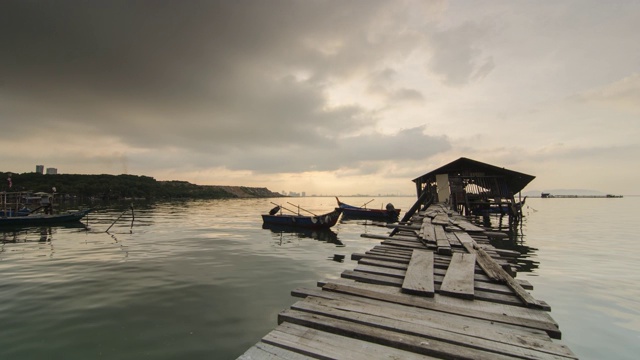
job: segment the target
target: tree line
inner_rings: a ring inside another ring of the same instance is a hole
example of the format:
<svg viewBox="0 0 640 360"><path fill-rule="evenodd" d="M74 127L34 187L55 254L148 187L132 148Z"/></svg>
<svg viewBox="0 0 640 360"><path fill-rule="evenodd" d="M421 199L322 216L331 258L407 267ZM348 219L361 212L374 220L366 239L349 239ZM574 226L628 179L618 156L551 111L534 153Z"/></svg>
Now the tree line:
<svg viewBox="0 0 640 360"><path fill-rule="evenodd" d="M7 173L0 173L5 180L4 185L0 187L1 191L18 192L41 192L52 193L54 188L57 194L67 197L88 199L89 198L108 200L113 200L129 198L143 198L148 200L161 199L191 198L204 199L232 198L237 196L217 186L205 186L197 185L184 181L158 181L151 177L131 175L85 175L73 174Z"/></svg>

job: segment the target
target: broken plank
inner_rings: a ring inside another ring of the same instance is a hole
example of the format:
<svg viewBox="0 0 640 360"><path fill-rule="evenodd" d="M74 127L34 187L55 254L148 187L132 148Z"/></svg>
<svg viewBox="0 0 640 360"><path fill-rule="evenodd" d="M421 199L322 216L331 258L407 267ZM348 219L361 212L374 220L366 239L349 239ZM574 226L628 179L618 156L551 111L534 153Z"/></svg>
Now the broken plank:
<svg viewBox="0 0 640 360"><path fill-rule="evenodd" d="M507 326L513 327L509 330L515 334L523 331L530 335L545 336L539 339L549 339L547 335L560 339L557 323L546 312L522 307L514 307L501 304L460 299L437 294L431 298L402 293L400 288L358 282L342 278L326 281L321 289L298 288L290 292L292 296L302 298L310 296L332 299L348 298L357 301L382 303L386 306L406 306L414 308L418 311L429 311L429 317L439 313L442 317L456 316L483 321L500 323Z"/></svg>
<svg viewBox="0 0 640 360"><path fill-rule="evenodd" d="M292 305L290 309L368 325L367 326L386 329L440 341L526 359L554 359L575 358L574 354L565 347L559 346L548 340L541 340L537 337L519 334L515 335L510 333L511 328L500 324L476 321L472 319L455 316L444 316L430 312L426 317L423 312L401 305L394 306L371 302L363 302L346 299L332 299L320 298L311 296Z"/></svg>
<svg viewBox="0 0 640 360"><path fill-rule="evenodd" d="M451 353L456 355L455 359L513 359L510 357L489 351L471 348L434 339L427 339L421 336L397 332L383 328L370 326L366 323L363 324L316 314L312 314L291 310L286 310L279 314L279 321L286 321L286 323L296 324L306 327L346 337L364 340L397 349L408 351L425 356L429 356L450 358ZM344 355L342 358L351 358Z"/></svg>
<svg viewBox="0 0 640 360"><path fill-rule="evenodd" d="M433 298L422 297L401 293L399 288L379 286L373 286L366 284L360 284L356 282L351 285L329 283L323 286L323 290L355 295L363 297L434 310L439 312L456 314L465 316L521 326L542 330L548 333L551 338L561 339L561 333L556 324L551 320L542 316L538 313L529 312L534 310L522 307L515 307L498 304L457 299L445 296L441 297L437 295ZM443 298L454 299L464 303L457 305L442 303Z"/></svg>
<svg viewBox="0 0 640 360"><path fill-rule="evenodd" d="M427 249L426 245L425 245L418 241L407 241L387 240L383 240L382 244L399 246L400 247L414 248L421 249Z"/></svg>
<svg viewBox="0 0 640 360"><path fill-rule="evenodd" d="M402 288L404 292L430 297L434 297L434 259L433 252L421 250L414 250L403 281Z"/></svg>
<svg viewBox="0 0 640 360"><path fill-rule="evenodd" d="M434 218L433 218L431 222L436 225L448 225L450 224L448 215L444 214L439 214Z"/></svg>
<svg viewBox="0 0 640 360"><path fill-rule="evenodd" d="M440 293L451 296L459 297L467 299L474 299L474 277L476 258L475 254L454 253L448 269L446 273L440 289Z"/></svg>
<svg viewBox="0 0 640 360"><path fill-rule="evenodd" d="M492 259L487 255L485 251L481 249L477 249L476 253L478 256L478 262L481 267L491 269L491 272L497 276L500 281L506 283L524 303L528 307L540 309L547 311L551 310L549 305L545 302L537 300L529 293Z"/></svg>
<svg viewBox="0 0 640 360"><path fill-rule="evenodd" d="M236 360L253 360L257 359L272 360L310 360L315 358L298 353L266 343L259 342L252 347Z"/></svg>
<svg viewBox="0 0 640 360"><path fill-rule="evenodd" d="M395 273L401 270L388 269L381 271L374 269L366 269L359 267L354 270L345 270L339 275L345 279L354 280L370 284L392 286L402 288L402 277ZM479 286L474 291L475 300L485 301L514 306L524 306L519 298L506 288L502 289L485 289ZM436 292L440 292L440 288L443 277L434 275L434 286ZM361 271L363 270L371 270L369 271Z"/></svg>
<svg viewBox="0 0 640 360"><path fill-rule="evenodd" d="M340 359L371 360L371 354L379 353L387 355L389 359L423 359L423 356L406 351L400 350L366 341L347 337L326 332L290 323L283 323L263 338L262 342L276 346L316 358L327 359Z"/></svg>

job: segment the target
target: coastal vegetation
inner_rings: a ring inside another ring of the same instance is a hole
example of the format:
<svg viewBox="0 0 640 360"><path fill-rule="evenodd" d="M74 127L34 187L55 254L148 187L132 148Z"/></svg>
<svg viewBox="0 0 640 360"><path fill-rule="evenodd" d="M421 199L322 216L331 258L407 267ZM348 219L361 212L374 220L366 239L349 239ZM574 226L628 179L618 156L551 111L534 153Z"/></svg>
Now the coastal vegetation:
<svg viewBox="0 0 640 360"><path fill-rule="evenodd" d="M43 192L51 193L55 187L55 192L62 196L76 198L90 198L108 200L135 198L152 200L189 198L194 199L207 199L265 197L276 197L281 195L264 188L235 186L198 185L183 181L158 181L152 177L131 175L110 175L54 174L26 173L18 174L14 173L0 172L5 180L4 184L0 188L3 191Z"/></svg>

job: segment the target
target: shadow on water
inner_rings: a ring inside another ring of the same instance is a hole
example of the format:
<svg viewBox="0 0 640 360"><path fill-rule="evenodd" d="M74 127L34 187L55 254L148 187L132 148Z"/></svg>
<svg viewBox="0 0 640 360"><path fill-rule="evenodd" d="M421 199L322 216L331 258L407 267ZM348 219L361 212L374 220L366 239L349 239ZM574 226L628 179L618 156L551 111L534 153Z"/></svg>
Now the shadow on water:
<svg viewBox="0 0 640 360"><path fill-rule="evenodd" d="M367 234L371 232L375 233L379 233L381 228L386 228L386 225L395 223L398 221L388 220L375 220L358 218L346 217L343 216L339 221L340 224L349 225L355 225L360 226L360 229L362 229L361 233Z"/></svg>
<svg viewBox="0 0 640 360"><path fill-rule="evenodd" d="M338 247L342 247L345 245L338 239L338 234L330 229L306 229L282 226L263 224L261 228L271 230L274 239L278 241L278 245L283 246L281 245L302 239L308 238L320 241L334 244Z"/></svg>
<svg viewBox="0 0 640 360"><path fill-rule="evenodd" d="M19 227L7 227L0 229L0 242L5 243L36 242L50 242L59 229L67 229L76 230L79 232L89 231L89 227L81 222L71 222L53 226L41 226Z"/></svg>
<svg viewBox="0 0 640 360"><path fill-rule="evenodd" d="M499 249L515 251L519 253L515 260L514 264L517 268L517 272L526 273L535 273L535 270L539 268L539 261L536 260L538 249L527 245L525 239L525 226L527 219L524 215L516 227L510 226L508 216L493 214L487 218L477 217L475 223L480 226L490 227L492 231L507 233L507 238L490 238L490 242L495 248Z"/></svg>

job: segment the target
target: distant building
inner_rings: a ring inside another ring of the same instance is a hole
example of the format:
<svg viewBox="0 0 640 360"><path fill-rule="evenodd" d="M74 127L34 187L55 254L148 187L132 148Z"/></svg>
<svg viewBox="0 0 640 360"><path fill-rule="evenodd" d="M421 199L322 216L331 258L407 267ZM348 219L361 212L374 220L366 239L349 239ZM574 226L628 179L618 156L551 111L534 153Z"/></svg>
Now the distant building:
<svg viewBox="0 0 640 360"><path fill-rule="evenodd" d="M44 174L44 165L36 165L36 173L40 174Z"/></svg>
<svg viewBox="0 0 640 360"><path fill-rule="evenodd" d="M304 197L306 197L306 192L301 192L301 196Z"/></svg>
<svg viewBox="0 0 640 360"><path fill-rule="evenodd" d="M50 175L54 175L57 174L57 168L47 168L46 170L46 174Z"/></svg>

